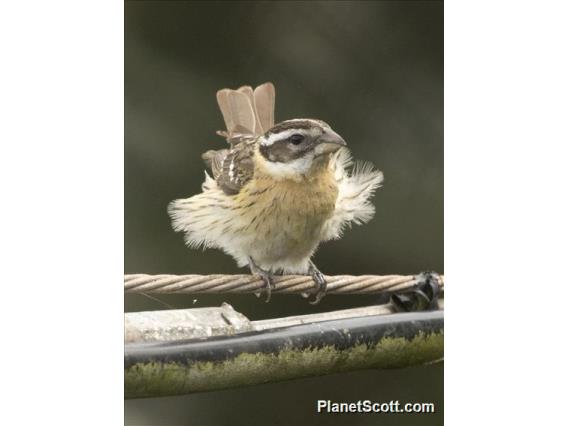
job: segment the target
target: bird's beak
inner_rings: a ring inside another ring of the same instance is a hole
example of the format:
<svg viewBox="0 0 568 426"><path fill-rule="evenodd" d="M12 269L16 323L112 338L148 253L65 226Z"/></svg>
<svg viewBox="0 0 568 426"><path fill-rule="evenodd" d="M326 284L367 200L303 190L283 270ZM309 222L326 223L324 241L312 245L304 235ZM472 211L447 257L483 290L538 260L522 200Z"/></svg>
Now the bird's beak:
<svg viewBox="0 0 568 426"><path fill-rule="evenodd" d="M344 139L339 135L330 129L326 129L322 135L318 138L317 143L315 150L316 156L325 154L332 153L347 145Z"/></svg>

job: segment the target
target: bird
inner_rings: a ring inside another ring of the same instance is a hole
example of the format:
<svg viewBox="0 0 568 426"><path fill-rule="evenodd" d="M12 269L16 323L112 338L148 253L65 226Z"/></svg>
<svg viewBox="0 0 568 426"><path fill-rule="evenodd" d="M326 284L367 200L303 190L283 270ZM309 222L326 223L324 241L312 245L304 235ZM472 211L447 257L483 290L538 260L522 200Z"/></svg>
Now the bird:
<svg viewBox="0 0 568 426"><path fill-rule="evenodd" d="M206 151L202 157L211 174L206 170L201 192L188 198L176 199L169 203L168 210L174 231L184 233L186 245L192 248L216 248L233 257L239 267L249 267L251 273L260 276L264 284L262 291L266 293L266 303L270 300L275 274L298 274L312 276L315 289L302 295L307 298L314 297L309 303L317 305L326 294L327 280L311 259L321 242L340 238L347 227L366 223L374 217L375 208L370 199L383 182L383 173L367 162L354 163L345 140L324 121L310 118L290 119L275 124L275 87L270 81L254 88L250 86L219 90L216 97L227 129L216 133L227 139L228 148Z"/></svg>

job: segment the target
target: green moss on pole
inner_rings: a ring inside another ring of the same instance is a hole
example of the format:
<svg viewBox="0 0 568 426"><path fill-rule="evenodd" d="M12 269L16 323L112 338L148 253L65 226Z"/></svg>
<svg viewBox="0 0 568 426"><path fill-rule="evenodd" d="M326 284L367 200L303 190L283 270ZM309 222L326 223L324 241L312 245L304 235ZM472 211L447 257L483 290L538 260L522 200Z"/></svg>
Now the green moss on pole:
<svg viewBox="0 0 568 426"><path fill-rule="evenodd" d="M315 376L362 369L384 369L397 368L423 364L437 361L443 358L443 329L426 332L418 331L413 337L384 337L373 344L364 343L340 349L333 345L300 349L283 349L274 353L242 353L230 359L215 361L168 362L160 361L136 362L125 368L125 396L129 398L150 397L183 394L245 386L311 376Z"/></svg>

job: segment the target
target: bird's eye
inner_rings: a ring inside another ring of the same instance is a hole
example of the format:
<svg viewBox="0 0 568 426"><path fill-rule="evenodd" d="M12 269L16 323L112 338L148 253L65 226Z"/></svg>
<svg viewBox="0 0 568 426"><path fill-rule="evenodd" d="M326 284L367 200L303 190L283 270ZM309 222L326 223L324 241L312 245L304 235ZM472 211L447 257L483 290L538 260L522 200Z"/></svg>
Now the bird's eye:
<svg viewBox="0 0 568 426"><path fill-rule="evenodd" d="M289 140L292 144L297 145L301 143L304 139L304 136L300 134L292 134L294 135L290 136Z"/></svg>

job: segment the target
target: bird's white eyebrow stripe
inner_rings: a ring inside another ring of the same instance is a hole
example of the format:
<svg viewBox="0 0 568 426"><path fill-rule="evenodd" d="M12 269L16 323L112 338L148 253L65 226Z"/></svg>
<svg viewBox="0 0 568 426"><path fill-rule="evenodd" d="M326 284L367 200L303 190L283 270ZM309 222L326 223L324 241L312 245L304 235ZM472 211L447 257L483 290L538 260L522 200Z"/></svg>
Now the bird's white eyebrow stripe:
<svg viewBox="0 0 568 426"><path fill-rule="evenodd" d="M262 142L263 145L268 146L272 145L275 142L279 140L284 140L288 138L292 135L296 133L302 132L303 129L291 129L278 133L272 134L267 138L269 139L264 139Z"/></svg>

